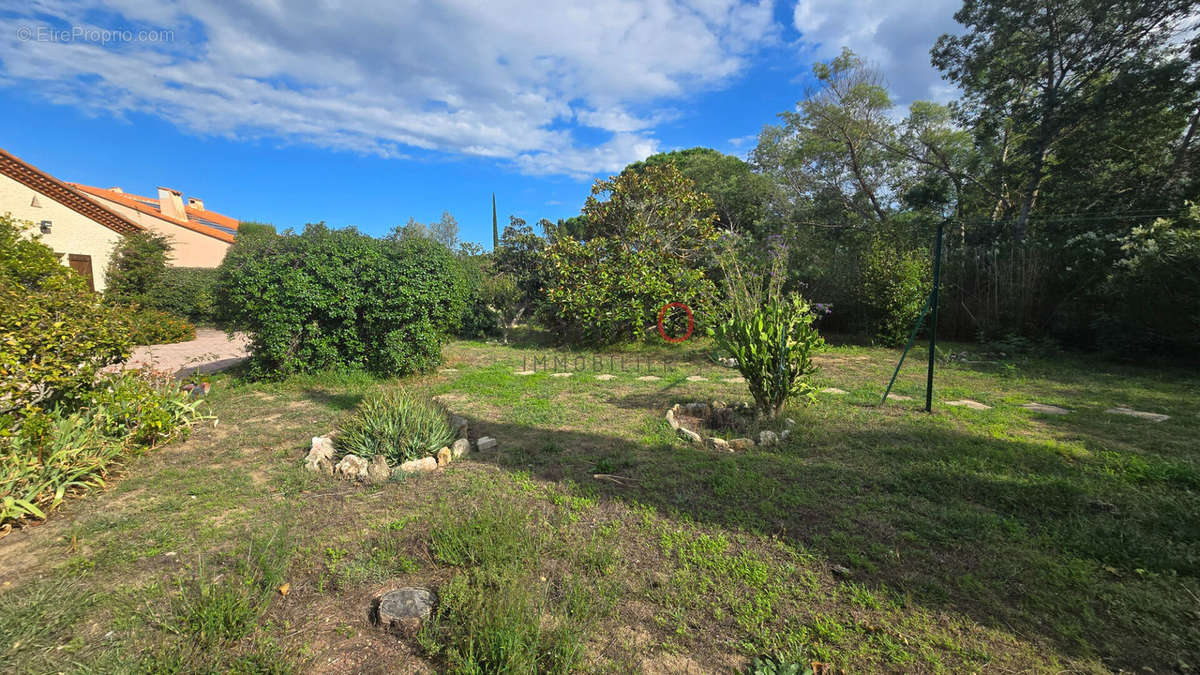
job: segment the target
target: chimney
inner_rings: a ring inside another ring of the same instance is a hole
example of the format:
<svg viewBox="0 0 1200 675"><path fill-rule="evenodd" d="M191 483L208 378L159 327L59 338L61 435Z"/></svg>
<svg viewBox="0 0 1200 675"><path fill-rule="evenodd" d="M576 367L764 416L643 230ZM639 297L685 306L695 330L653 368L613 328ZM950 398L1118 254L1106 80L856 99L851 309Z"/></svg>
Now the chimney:
<svg viewBox="0 0 1200 675"><path fill-rule="evenodd" d="M118 186L114 186L107 189L111 192L118 193L122 193L124 192L122 188Z"/></svg>
<svg viewBox="0 0 1200 675"><path fill-rule="evenodd" d="M205 210L204 203L201 199L193 197L188 197L188 207L199 210Z"/></svg>
<svg viewBox="0 0 1200 675"><path fill-rule="evenodd" d="M173 189L162 187L158 187L158 197L160 208L160 212L165 216L181 220L188 220L182 199L181 192Z"/></svg>

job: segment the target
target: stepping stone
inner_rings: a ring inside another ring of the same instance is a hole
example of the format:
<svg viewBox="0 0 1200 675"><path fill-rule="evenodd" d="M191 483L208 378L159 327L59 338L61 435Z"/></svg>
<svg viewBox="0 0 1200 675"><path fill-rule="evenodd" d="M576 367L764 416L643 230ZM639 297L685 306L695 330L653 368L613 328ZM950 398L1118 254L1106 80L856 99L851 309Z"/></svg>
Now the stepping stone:
<svg viewBox="0 0 1200 675"><path fill-rule="evenodd" d="M1034 402L1031 402L1021 405L1022 408L1035 412L1053 415L1062 415L1069 414L1071 411L1067 409L1056 406Z"/></svg>
<svg viewBox="0 0 1200 675"><path fill-rule="evenodd" d="M636 378L640 381L648 382L661 380L661 378L657 376L651 375L647 375Z"/></svg>
<svg viewBox="0 0 1200 675"><path fill-rule="evenodd" d="M698 375L691 375L686 378L687 381L692 382L708 381L708 378Z"/></svg>
<svg viewBox="0 0 1200 675"><path fill-rule="evenodd" d="M453 368L446 368L439 371L442 373L457 373L459 369Z"/></svg>
<svg viewBox="0 0 1200 675"><path fill-rule="evenodd" d="M554 373L550 376L557 378L571 377L574 374L570 372L560 372L558 373Z"/></svg>
<svg viewBox="0 0 1200 675"><path fill-rule="evenodd" d="M1120 406L1104 411L1110 414L1118 414L1131 416L1156 422L1161 422L1170 419L1168 415L1150 412L1140 411L1131 409L1126 406Z"/></svg>
<svg viewBox="0 0 1200 675"><path fill-rule="evenodd" d="M597 375L595 379L602 381L608 381L616 378L616 376L612 374L601 374Z"/></svg>
<svg viewBox="0 0 1200 675"><path fill-rule="evenodd" d="M533 375L537 371L531 370L524 370L522 371L514 371L513 375L524 376Z"/></svg>
<svg viewBox="0 0 1200 675"><path fill-rule="evenodd" d="M889 400L902 401L910 401L914 400L913 397L904 395L890 393L886 396Z"/></svg>
<svg viewBox="0 0 1200 675"><path fill-rule="evenodd" d="M946 405L961 407L966 407L973 410L988 410L992 407L970 399L961 399L963 400L947 401Z"/></svg>
<svg viewBox="0 0 1200 675"><path fill-rule="evenodd" d="M833 387L827 387L829 388L822 389L821 393L837 395L844 395L848 393L847 391L839 388Z"/></svg>
<svg viewBox="0 0 1200 675"><path fill-rule="evenodd" d="M431 615L436 599L435 593L428 589L417 587L407 587L390 591L373 599L370 615L373 623L390 632L404 636L413 636L418 633L422 625Z"/></svg>
<svg viewBox="0 0 1200 675"><path fill-rule="evenodd" d="M726 383L737 384L746 382L744 378L740 376L732 377L721 380Z"/></svg>

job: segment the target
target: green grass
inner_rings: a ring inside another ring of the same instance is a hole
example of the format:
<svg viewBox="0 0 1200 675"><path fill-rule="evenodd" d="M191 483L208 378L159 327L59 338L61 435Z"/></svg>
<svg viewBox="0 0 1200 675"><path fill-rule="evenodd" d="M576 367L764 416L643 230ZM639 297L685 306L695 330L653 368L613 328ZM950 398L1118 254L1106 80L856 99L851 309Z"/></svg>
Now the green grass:
<svg viewBox="0 0 1200 675"><path fill-rule="evenodd" d="M1200 415L1200 374L1109 363L1072 355L991 357L965 344L973 362L940 365L933 414L922 413L924 372L917 349L894 390L915 400L877 405L899 352L858 346L833 347L822 358L817 383L850 392L784 410L796 423L788 442L774 448L719 454L687 446L673 436L662 415L673 402L748 399L702 341L613 352L662 360L651 383L630 370L605 383L584 369L567 378L513 375L529 359L552 353L538 335L510 347L459 341L445 351L452 371L392 382L339 372L258 385L219 375L209 402L220 423L137 461L104 492L68 504L48 523L0 542L0 671L123 671L144 651L160 672L273 672L295 668L385 669L404 658L434 670L464 672L745 670L754 662L807 665L815 659L852 672L903 672L1179 670L1200 664ZM368 488L306 473L299 467L310 437L338 428L364 399L393 388L437 399L470 421L472 437L494 435L501 445L437 472ZM366 600L377 590L398 585L430 585L442 598L434 621L404 648L366 623ZM1104 413L1118 404L1172 415L1162 424ZM1072 409L1058 418L1020 409L1029 400ZM981 412L943 405L960 397L994 406Z"/></svg>

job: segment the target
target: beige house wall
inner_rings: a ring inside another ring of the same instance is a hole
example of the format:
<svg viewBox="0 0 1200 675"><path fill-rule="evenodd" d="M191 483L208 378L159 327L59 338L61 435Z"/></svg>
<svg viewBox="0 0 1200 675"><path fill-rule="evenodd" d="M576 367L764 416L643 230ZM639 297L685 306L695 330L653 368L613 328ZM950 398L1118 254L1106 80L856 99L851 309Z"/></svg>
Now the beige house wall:
<svg viewBox="0 0 1200 675"><path fill-rule="evenodd" d="M231 244L169 222L157 217L148 215L130 207L92 195L84 195L129 220L149 230L164 235L170 239L173 247L169 259L169 264L176 267L195 267L214 268L220 265Z"/></svg>
<svg viewBox="0 0 1200 675"><path fill-rule="evenodd" d="M0 214L7 213L17 220L32 221L36 227L29 233L40 237L40 241L62 254L61 263L68 266L69 254L91 256L94 288L99 292L105 289L105 272L112 252L123 235L91 219L7 176L0 173ZM51 233L39 235L38 225L43 220L51 221ZM32 206L35 195L40 206Z"/></svg>

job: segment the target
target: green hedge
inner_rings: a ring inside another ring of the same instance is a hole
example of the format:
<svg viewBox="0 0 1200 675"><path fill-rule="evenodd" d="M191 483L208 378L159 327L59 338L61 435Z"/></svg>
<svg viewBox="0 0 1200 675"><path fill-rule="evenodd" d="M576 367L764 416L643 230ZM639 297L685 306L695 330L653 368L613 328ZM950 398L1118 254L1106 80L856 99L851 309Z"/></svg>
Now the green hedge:
<svg viewBox="0 0 1200 675"><path fill-rule="evenodd" d="M322 225L308 225L302 235L264 235L241 240L231 248L218 272L217 304L227 329L246 331L251 337L253 354L248 366L252 375L263 377L343 367L362 369L386 376L429 370L440 362L440 349L445 336L458 328L469 291L459 263L445 246L423 238L409 238L398 241L378 240L352 230L331 230Z"/></svg>
<svg viewBox="0 0 1200 675"><path fill-rule="evenodd" d="M195 323L204 324L212 324L217 321L215 300L218 269L207 268L167 267L160 275L146 306L186 318Z"/></svg>

